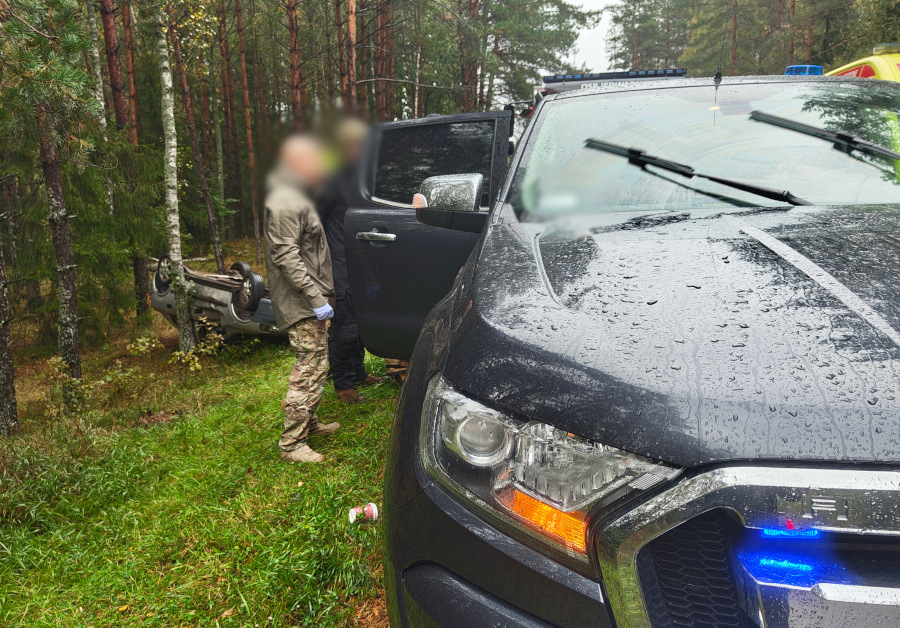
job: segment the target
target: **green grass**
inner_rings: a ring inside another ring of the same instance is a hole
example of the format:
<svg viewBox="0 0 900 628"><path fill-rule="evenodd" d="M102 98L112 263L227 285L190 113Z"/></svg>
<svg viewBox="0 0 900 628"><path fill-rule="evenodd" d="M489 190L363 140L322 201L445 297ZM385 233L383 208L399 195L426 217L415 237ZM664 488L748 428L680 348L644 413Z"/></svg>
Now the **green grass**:
<svg viewBox="0 0 900 628"><path fill-rule="evenodd" d="M348 524L347 509L371 501L381 504L382 466L398 390L388 382L363 391L370 400L358 406L340 405L330 384L318 414L323 421L340 420L343 426L335 436L311 439L312 446L329 458L324 465L290 465L279 460L276 445L282 419L281 404L293 355L284 345L262 345L205 363L203 371L193 373L167 364L168 350L158 349L144 359L120 357L124 364L112 363L109 347L87 367L99 378L104 373L119 374L98 389L90 409L78 417L52 417L52 394L27 393L23 435L5 442L0 449L0 626L351 626L361 605L375 605L380 588L380 524ZM147 426L138 412L149 409L166 420Z"/></svg>

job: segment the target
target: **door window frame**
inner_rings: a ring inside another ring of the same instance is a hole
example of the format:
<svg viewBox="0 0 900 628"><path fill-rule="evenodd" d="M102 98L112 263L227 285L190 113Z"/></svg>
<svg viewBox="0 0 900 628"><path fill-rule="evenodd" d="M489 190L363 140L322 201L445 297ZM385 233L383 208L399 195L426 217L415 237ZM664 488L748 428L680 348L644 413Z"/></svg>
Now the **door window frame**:
<svg viewBox="0 0 900 628"><path fill-rule="evenodd" d="M436 116L385 123L377 127L371 137L366 153L370 168L363 174L362 189L367 200L388 207L399 209L415 209L411 203L403 203L379 197L374 194L378 165L378 158L383 134L386 129L422 126L430 126L440 124L459 124L492 121L494 126L493 143L490 166L490 178L484 183L488 186L489 194L488 206L480 205L480 212L487 212L499 196L507 168L499 169L498 159L508 159L508 136L501 139L497 136L503 131L501 122L508 117L509 123L507 136L512 129L514 122L511 111L495 111L473 114L455 114Z"/></svg>

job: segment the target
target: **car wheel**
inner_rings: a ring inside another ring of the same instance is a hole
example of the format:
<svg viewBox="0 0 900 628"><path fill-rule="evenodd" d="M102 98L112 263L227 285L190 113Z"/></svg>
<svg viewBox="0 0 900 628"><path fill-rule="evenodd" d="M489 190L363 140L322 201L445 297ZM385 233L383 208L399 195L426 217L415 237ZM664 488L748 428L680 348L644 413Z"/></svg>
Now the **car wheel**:
<svg viewBox="0 0 900 628"><path fill-rule="evenodd" d="M257 308L265 292L265 283L262 276L252 271L249 265L243 262L237 262L231 266L231 270L237 271L241 276L241 285L239 289L232 293L232 301L236 310L244 312L254 312Z"/></svg>
<svg viewBox="0 0 900 628"><path fill-rule="evenodd" d="M170 288L172 281L172 263L169 254L162 254L159 258L157 266L153 279L154 290L161 296L167 293Z"/></svg>

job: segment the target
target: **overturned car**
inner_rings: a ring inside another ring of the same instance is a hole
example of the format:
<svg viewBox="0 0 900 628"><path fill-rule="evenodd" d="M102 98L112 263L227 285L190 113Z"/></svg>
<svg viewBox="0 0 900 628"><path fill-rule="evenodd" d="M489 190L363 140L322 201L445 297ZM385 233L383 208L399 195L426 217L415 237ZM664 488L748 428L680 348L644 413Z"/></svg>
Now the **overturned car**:
<svg viewBox="0 0 900 628"><path fill-rule="evenodd" d="M277 327L267 288L263 276L256 274L246 262L235 262L226 274L207 273L184 266L184 271L189 296L191 316L196 330L200 334L211 330L228 338L245 335L258 336L285 337L285 333ZM158 261L152 284L151 305L174 325L177 324L171 260L168 255L161 255Z"/></svg>

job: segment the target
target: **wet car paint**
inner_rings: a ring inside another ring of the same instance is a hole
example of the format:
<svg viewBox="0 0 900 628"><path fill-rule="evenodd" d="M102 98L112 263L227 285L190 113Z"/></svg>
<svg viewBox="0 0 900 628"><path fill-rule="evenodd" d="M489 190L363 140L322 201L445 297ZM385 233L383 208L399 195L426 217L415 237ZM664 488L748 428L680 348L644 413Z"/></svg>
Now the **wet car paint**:
<svg viewBox="0 0 900 628"><path fill-rule="evenodd" d="M900 207L847 207L642 216L606 215L606 222L554 234L541 225L520 223L509 206L504 206L476 249L475 272L455 316L445 376L459 388L524 418L534 418L603 443L683 466L734 460L897 462L900 458L900 408L898 380L900 349L889 333L900 327L897 281L900 276ZM757 229L797 254L792 263L752 235ZM835 282L872 310L850 307L835 290ZM798 258L813 264L798 267ZM888 327L879 330L876 317Z"/></svg>

